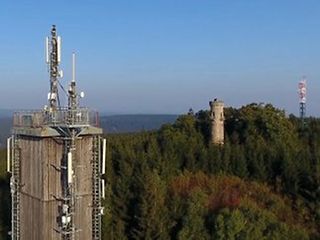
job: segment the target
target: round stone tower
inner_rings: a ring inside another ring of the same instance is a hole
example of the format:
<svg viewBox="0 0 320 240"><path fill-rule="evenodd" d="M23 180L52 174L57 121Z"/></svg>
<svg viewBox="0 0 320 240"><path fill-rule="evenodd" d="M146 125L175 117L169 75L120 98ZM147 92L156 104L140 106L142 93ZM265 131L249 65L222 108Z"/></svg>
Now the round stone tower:
<svg viewBox="0 0 320 240"><path fill-rule="evenodd" d="M209 102L210 108L211 130L211 142L214 144L224 144L224 105L223 101L222 101L215 99L214 100Z"/></svg>

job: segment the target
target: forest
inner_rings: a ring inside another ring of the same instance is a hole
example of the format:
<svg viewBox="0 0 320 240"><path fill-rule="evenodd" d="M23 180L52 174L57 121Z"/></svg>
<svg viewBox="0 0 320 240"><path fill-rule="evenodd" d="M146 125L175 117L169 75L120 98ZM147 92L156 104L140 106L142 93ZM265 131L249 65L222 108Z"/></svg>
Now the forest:
<svg viewBox="0 0 320 240"><path fill-rule="evenodd" d="M107 181L106 197L104 201L105 213L103 217L103 239L198 239L230 240L235 239L320 239L320 119L310 117L303 121L292 115L286 116L284 111L276 108L269 104L258 104L254 103L238 108L225 108L225 133L226 137L224 146L210 144L210 123L209 112L204 110L179 116L173 124L165 124L159 130L127 134L107 134L107 170L103 178ZM9 177L5 172L5 150L0 150L0 239L7 239L7 234L10 229L10 202Z"/></svg>

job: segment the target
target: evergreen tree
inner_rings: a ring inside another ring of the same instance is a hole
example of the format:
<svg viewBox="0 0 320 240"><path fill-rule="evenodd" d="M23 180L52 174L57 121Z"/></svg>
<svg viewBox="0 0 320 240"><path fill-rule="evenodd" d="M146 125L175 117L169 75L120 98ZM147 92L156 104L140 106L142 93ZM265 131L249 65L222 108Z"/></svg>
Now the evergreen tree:
<svg viewBox="0 0 320 240"><path fill-rule="evenodd" d="M136 226L132 230L132 235L134 239L155 239L164 240L169 238L169 234L168 227L169 227L168 212L166 205L166 189L165 185L160 178L157 171L153 171L149 169L145 169L146 171L142 173L139 177L139 182L141 189L138 196L135 214L135 218L137 222Z"/></svg>
<svg viewBox="0 0 320 240"><path fill-rule="evenodd" d="M182 221L182 227L178 234L178 238L179 240L183 240L187 239L194 240L202 239L204 240L209 239L209 235L205 226L205 219L204 217L206 213L204 206L205 201L206 197L204 193L200 191L195 191L191 196L190 200L188 202L186 209L186 214L183 216Z"/></svg>

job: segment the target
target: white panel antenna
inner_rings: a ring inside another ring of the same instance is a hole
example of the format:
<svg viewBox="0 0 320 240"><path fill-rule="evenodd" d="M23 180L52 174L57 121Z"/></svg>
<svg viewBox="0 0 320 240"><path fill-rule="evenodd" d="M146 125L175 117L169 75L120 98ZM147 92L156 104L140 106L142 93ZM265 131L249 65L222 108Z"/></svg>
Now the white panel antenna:
<svg viewBox="0 0 320 240"><path fill-rule="evenodd" d="M106 163L105 165L106 157L106 139L103 139L103 146L102 161L102 174L105 174L105 170L106 166L105 167Z"/></svg>
<svg viewBox="0 0 320 240"><path fill-rule="evenodd" d="M76 73L76 71L75 67L76 69L75 63L76 65L76 57L75 53L72 53L72 82L75 82L76 78L75 80L76 75L75 77Z"/></svg>
<svg viewBox="0 0 320 240"><path fill-rule="evenodd" d="M45 45L46 49L46 63L49 64L49 37L46 37L46 41Z"/></svg>
<svg viewBox="0 0 320 240"><path fill-rule="evenodd" d="M103 199L105 199L105 180L103 179L101 180L102 186L102 194L101 194Z"/></svg>
<svg viewBox="0 0 320 240"><path fill-rule="evenodd" d="M12 139L11 137L7 139L7 172L11 172L11 145Z"/></svg>
<svg viewBox="0 0 320 240"><path fill-rule="evenodd" d="M61 61L61 38L59 35L57 38L57 62L60 63Z"/></svg>
<svg viewBox="0 0 320 240"><path fill-rule="evenodd" d="M72 182L73 173L72 164L72 153L70 152L68 152L67 161L67 172L68 184L71 184Z"/></svg>

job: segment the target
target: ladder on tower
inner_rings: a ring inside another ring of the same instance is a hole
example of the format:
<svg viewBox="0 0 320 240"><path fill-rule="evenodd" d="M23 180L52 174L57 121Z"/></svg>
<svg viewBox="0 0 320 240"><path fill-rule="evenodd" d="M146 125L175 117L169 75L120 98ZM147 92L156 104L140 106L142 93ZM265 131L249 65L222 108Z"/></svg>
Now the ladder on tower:
<svg viewBox="0 0 320 240"><path fill-rule="evenodd" d="M100 177L100 145L101 137L97 136L93 138L93 148L92 169L93 173L92 171L93 176L92 183L92 193L93 197L92 206L93 207L92 212L92 239L95 240L100 240L101 238L101 197L100 186L101 182Z"/></svg>
<svg viewBox="0 0 320 240"><path fill-rule="evenodd" d="M11 180L10 186L11 184L12 204L12 240L20 240L20 189L21 191L20 171L21 153L19 145L19 141L15 136L13 139L13 164Z"/></svg>

